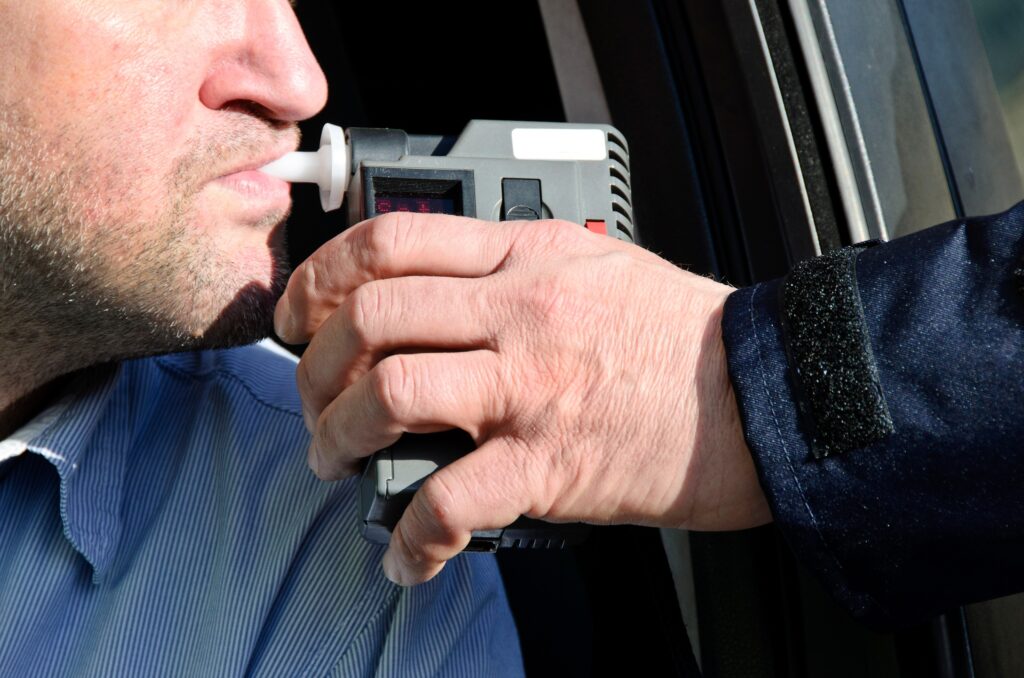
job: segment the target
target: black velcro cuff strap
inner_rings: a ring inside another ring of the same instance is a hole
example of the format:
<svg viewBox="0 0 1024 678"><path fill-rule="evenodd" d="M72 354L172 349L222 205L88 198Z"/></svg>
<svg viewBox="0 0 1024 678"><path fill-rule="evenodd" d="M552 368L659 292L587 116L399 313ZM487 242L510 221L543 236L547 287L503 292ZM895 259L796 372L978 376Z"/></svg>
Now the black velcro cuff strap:
<svg viewBox="0 0 1024 678"><path fill-rule="evenodd" d="M868 335L856 279L856 258L864 246L846 248L797 265L781 286L782 318L789 360L795 379L801 418L811 435L813 455L818 458L866 446L876 442L894 431L893 422L884 398Z"/></svg>

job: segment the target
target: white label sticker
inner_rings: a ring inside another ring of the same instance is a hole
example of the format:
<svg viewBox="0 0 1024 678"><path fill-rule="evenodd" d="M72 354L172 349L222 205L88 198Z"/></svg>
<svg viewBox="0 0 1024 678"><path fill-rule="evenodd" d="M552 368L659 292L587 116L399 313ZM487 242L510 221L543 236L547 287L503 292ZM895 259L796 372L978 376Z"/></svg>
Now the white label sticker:
<svg viewBox="0 0 1024 678"><path fill-rule="evenodd" d="M605 131L598 129L516 128L512 130L511 136L514 157L521 160L598 161L607 159L607 147Z"/></svg>

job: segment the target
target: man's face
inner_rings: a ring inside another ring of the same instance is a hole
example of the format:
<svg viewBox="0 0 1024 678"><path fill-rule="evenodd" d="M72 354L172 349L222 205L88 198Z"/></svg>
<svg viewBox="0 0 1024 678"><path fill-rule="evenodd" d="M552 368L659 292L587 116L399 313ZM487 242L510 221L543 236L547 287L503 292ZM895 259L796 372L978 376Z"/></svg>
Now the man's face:
<svg viewBox="0 0 1024 678"><path fill-rule="evenodd" d="M289 185L251 171L297 147L296 121L315 115L326 100L326 83L286 0L0 0L0 25L4 44L0 91L0 308L38 326L33 331L73 332L97 345L89 347L100 360L256 339L266 333L272 304L284 278L283 221L290 209Z"/></svg>

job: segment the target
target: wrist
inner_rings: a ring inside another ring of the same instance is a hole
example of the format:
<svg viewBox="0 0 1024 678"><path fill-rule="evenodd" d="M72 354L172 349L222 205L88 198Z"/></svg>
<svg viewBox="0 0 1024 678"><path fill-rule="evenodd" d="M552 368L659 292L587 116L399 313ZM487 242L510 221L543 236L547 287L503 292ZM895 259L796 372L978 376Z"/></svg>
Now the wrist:
<svg viewBox="0 0 1024 678"><path fill-rule="evenodd" d="M712 531L747 529L771 522L772 518L768 503L757 474L752 455L746 443L738 403L730 380L721 324L726 300L735 289L719 284L709 295L707 309L704 314L702 338L696 365L696 406L698 413L689 468L694 474L686 482L693 492L683 527L693 530Z"/></svg>

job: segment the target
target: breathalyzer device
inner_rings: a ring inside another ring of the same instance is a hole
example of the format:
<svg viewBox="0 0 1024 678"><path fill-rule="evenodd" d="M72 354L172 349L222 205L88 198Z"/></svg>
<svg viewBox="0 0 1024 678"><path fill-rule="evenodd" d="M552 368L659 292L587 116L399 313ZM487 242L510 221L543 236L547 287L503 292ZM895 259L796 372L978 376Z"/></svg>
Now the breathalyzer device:
<svg viewBox="0 0 1024 678"><path fill-rule="evenodd" d="M576 223L594 232L630 242L637 242L631 199L628 145L617 129L604 125L475 120L457 137L406 134L402 130L324 126L319 151L291 153L263 168L263 172L291 182L317 183L324 210L336 210L347 204L350 225L389 212L443 213L499 222L558 219ZM363 535L372 542L388 543L392 530L417 490L431 473L475 449L472 439L462 431L423 435L406 434L395 444L371 457L360 482L360 511ZM582 540L587 525L557 525L522 517L507 528L475 532L466 550L494 551L500 548L559 548Z"/></svg>

